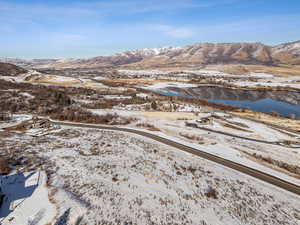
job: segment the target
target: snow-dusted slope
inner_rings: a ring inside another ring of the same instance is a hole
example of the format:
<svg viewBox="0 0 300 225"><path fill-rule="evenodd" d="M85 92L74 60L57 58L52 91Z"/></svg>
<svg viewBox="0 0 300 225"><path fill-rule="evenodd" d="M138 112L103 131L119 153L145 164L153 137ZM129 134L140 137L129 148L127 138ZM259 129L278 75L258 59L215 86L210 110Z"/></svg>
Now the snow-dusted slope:
<svg viewBox="0 0 300 225"><path fill-rule="evenodd" d="M287 51L292 53L296 55L300 55L300 41L295 42L282 44L279 45L274 47L274 52L276 53L284 51Z"/></svg>
<svg viewBox="0 0 300 225"><path fill-rule="evenodd" d="M299 225L299 212L300 202L297 196L255 179L219 165L136 135L130 135L125 133L90 129L62 127L61 131L37 138L28 135L5 137L6 143L27 144L26 153L38 149L36 155L47 158L49 165L53 165L53 174L48 177L52 187L59 191L52 196L57 207L59 217L55 224L142 224L146 225L155 224L159 225L166 224L235 225L262 225L266 224ZM210 195L214 189L216 195ZM40 223L18 223L22 224L36 224ZM48 211L44 214L48 216Z"/></svg>

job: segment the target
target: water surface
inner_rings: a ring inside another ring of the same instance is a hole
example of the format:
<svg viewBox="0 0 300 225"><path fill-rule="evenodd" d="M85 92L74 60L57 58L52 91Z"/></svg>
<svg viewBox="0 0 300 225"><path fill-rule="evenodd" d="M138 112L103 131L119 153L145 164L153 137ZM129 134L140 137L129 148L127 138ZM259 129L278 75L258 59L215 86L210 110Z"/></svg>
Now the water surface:
<svg viewBox="0 0 300 225"><path fill-rule="evenodd" d="M228 105L234 106L238 106L242 108L246 108L255 111L266 113L276 112L286 117L293 115L296 119L300 119L300 107L299 105L295 105L280 101L275 100L268 98L264 99L260 99L255 101L248 101L244 100L242 101L234 100L214 99L209 99L210 102L217 103L222 103Z"/></svg>
<svg viewBox="0 0 300 225"><path fill-rule="evenodd" d="M165 95L166 96L175 96L193 98L198 98L205 99L211 102L216 103L222 103L227 105L236 106L243 108L251 109L251 110L265 113L276 112L283 116L292 116L296 118L296 119L300 119L300 92L290 91L262 91L239 89L233 89L224 87L210 86L202 86L200 87L181 88L175 87L169 87L162 90L153 90L153 92Z"/></svg>

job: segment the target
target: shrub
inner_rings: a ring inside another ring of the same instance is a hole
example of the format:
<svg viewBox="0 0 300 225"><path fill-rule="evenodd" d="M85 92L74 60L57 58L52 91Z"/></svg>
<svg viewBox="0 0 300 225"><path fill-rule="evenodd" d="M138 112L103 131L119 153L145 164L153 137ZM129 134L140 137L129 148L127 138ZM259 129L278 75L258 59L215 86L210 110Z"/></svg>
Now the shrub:
<svg viewBox="0 0 300 225"><path fill-rule="evenodd" d="M204 194L209 198L217 199L218 198L217 195L218 194L216 190L214 188L210 187L209 187L206 193Z"/></svg>
<svg viewBox="0 0 300 225"><path fill-rule="evenodd" d="M0 159L0 174L5 175L9 174L11 170L9 166L9 164L8 159L4 158Z"/></svg>
<svg viewBox="0 0 300 225"><path fill-rule="evenodd" d="M145 123L140 123L135 126L140 127L142 127L147 129L151 131L160 131L160 129L151 124Z"/></svg>

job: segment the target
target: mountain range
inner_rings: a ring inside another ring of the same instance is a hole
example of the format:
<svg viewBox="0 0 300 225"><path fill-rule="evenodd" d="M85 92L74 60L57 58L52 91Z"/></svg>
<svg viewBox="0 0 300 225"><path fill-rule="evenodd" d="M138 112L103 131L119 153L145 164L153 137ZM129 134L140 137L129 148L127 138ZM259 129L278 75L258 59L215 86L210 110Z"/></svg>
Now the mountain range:
<svg viewBox="0 0 300 225"><path fill-rule="evenodd" d="M54 68L58 69L67 68L108 68L123 67L146 68L169 67L190 67L214 64L236 64L277 66L284 65L300 65L300 41L287 43L274 46L270 46L259 43L199 43L182 47L168 47L149 49L145 49L130 51L119 53L109 56L101 56L84 59L33 59L29 60L8 58L0 58L0 62L10 63L27 68Z"/></svg>

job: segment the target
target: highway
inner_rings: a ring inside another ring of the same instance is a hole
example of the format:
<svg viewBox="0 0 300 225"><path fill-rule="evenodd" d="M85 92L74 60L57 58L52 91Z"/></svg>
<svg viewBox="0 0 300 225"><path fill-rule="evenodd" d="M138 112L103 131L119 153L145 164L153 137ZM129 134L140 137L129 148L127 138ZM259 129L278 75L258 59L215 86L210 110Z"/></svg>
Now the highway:
<svg viewBox="0 0 300 225"><path fill-rule="evenodd" d="M184 151L213 162L240 172L273 185L293 193L300 196L300 186L294 184L272 175L263 172L249 167L220 157L180 143L174 141L154 134L143 131L137 130L130 128L121 128L113 126L105 126L99 125L87 124L68 122L64 122L52 121L53 124L84 128L91 128L105 130L118 131L136 134L144 137L152 139L156 141L167 145L175 148L179 150Z"/></svg>

